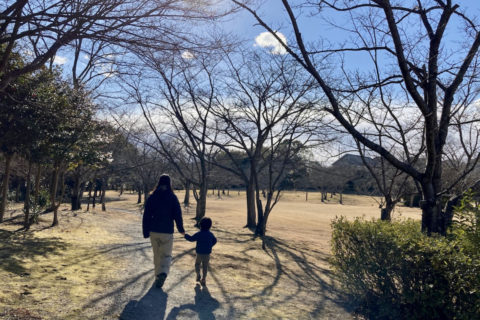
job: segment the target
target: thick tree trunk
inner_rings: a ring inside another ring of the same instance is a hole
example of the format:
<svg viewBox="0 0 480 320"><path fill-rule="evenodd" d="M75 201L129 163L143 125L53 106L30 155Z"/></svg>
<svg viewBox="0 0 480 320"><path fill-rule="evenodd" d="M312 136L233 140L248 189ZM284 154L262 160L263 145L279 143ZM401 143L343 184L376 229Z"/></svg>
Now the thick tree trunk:
<svg viewBox="0 0 480 320"><path fill-rule="evenodd" d="M340 193L339 203L342 204L343 204L343 193Z"/></svg>
<svg viewBox="0 0 480 320"><path fill-rule="evenodd" d="M28 160L28 169L26 179L27 184L26 187L26 194L24 204L24 215L25 213L24 220L24 226L27 231L30 227L30 207L31 201L30 203L31 183L31 174L32 164L31 160Z"/></svg>
<svg viewBox="0 0 480 320"><path fill-rule="evenodd" d="M3 178L2 187L2 200L0 208L0 223L2 223L4 218L6 207L6 206L8 199L7 199L9 184L9 180L11 163L13 156L14 155L6 153L5 158L5 173Z"/></svg>
<svg viewBox="0 0 480 320"><path fill-rule="evenodd" d="M81 209L80 198L80 186L81 188L80 178L77 173L76 175L75 173L74 180L74 185L72 190L71 199L71 210L74 211L79 210Z"/></svg>
<svg viewBox="0 0 480 320"><path fill-rule="evenodd" d="M391 214L395 207L396 203L390 199L386 199L386 201L385 208L382 208L381 211L381 220L386 221L391 221Z"/></svg>
<svg viewBox="0 0 480 320"><path fill-rule="evenodd" d="M446 235L446 230L447 220L446 222L442 210L441 199L437 196L435 187L433 183L423 183L422 186L422 193L423 198L420 206L422 210L422 231L426 232L429 236L433 233L438 233L442 235Z"/></svg>
<svg viewBox="0 0 480 320"><path fill-rule="evenodd" d="M191 184L190 182L186 182L185 185L185 191L184 202L183 202L185 207L187 207L189 206L190 196L190 188Z"/></svg>
<svg viewBox="0 0 480 320"><path fill-rule="evenodd" d="M411 194L409 198L409 207L412 208L414 204L414 199L415 195L413 194Z"/></svg>
<svg viewBox="0 0 480 320"><path fill-rule="evenodd" d="M256 224L256 220L255 199L255 190L253 184L254 183L248 182L246 190L247 212L247 223L245 227L250 228L255 228Z"/></svg>
<svg viewBox="0 0 480 320"><path fill-rule="evenodd" d="M265 234L265 223L263 210L263 206L262 202L258 193L257 193L256 197L257 211L257 224L255 230L255 235L263 237Z"/></svg>
<svg viewBox="0 0 480 320"><path fill-rule="evenodd" d="M205 216L206 208L206 202L208 190L207 184L205 183L204 183L200 185L199 189L199 193L196 206L196 214L195 219L197 223Z"/></svg>

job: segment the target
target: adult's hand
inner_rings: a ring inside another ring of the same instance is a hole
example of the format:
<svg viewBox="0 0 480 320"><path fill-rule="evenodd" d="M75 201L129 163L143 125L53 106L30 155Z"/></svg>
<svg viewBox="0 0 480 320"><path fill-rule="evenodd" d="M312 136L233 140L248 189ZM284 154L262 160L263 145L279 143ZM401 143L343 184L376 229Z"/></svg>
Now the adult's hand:
<svg viewBox="0 0 480 320"><path fill-rule="evenodd" d="M185 232L179 232L184 236L185 236Z"/></svg>

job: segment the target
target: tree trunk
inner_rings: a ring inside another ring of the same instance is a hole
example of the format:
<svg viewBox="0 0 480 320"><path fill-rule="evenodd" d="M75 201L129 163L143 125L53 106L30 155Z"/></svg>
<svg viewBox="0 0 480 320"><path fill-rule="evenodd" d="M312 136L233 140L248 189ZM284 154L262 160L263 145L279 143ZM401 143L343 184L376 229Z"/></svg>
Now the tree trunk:
<svg viewBox="0 0 480 320"><path fill-rule="evenodd" d="M324 196L324 192L322 190L321 193L321 202L324 202L325 198Z"/></svg>
<svg viewBox="0 0 480 320"><path fill-rule="evenodd" d="M256 227L255 231L255 235L263 237L265 234L265 223L263 209L263 205L259 195L258 192L256 196L257 210L257 218L258 218Z"/></svg>
<svg viewBox="0 0 480 320"><path fill-rule="evenodd" d="M17 177L16 182L15 199L14 201L17 203L20 202L21 183L22 182L20 178L21 177Z"/></svg>
<svg viewBox="0 0 480 320"><path fill-rule="evenodd" d="M92 201L92 209L94 209L96 205L96 199L98 195L97 192L98 192L96 182L94 185L94 191Z"/></svg>
<svg viewBox="0 0 480 320"><path fill-rule="evenodd" d="M138 188L137 193L138 193L137 204L141 204L142 200L142 193L141 188Z"/></svg>
<svg viewBox="0 0 480 320"><path fill-rule="evenodd" d="M102 181L101 198L100 202L101 202L102 207L102 211L106 211L106 205L105 201L106 201L105 197L106 193L106 182L104 181Z"/></svg>
<svg viewBox="0 0 480 320"><path fill-rule="evenodd" d="M53 218L52 227L58 225L58 207L56 203L56 198L58 182L60 168L57 165L54 170L52 185L52 188L50 196L51 205L53 210Z"/></svg>
<svg viewBox="0 0 480 320"><path fill-rule="evenodd" d="M308 202L308 192L306 192L305 195L305 201Z"/></svg>
<svg viewBox="0 0 480 320"><path fill-rule="evenodd" d="M13 154L8 154L8 152L5 156L5 173L3 178L2 187L2 200L0 208L0 223L4 222L3 221L6 208L6 205L8 201L7 196L8 196L9 180L11 165L11 161L13 157Z"/></svg>
<svg viewBox="0 0 480 320"><path fill-rule="evenodd" d="M143 189L144 203L146 203L148 196L149 192L148 187L149 186L145 185L144 184Z"/></svg>
<svg viewBox="0 0 480 320"><path fill-rule="evenodd" d="M80 187L78 197L78 208L81 209L82 207L82 202L84 194L85 186L86 183L84 182L83 181L80 185Z"/></svg>
<svg viewBox="0 0 480 320"><path fill-rule="evenodd" d="M206 208L206 202L208 190L207 184L205 183L204 183L199 186L199 193L197 201L196 210L196 214L195 219L197 223L205 216Z"/></svg>
<svg viewBox="0 0 480 320"><path fill-rule="evenodd" d="M26 189L26 194L24 204L24 215L25 213L24 220L24 226L27 231L30 227L30 205L31 181L31 177L32 161L28 159L28 169L26 179L26 184L27 182Z"/></svg>
<svg viewBox="0 0 480 320"><path fill-rule="evenodd" d="M386 221L391 221L391 214L395 207L396 203L390 199L386 199L386 201L385 208L382 208L381 211L381 220Z"/></svg>
<svg viewBox="0 0 480 320"><path fill-rule="evenodd" d="M88 187L88 193L87 206L86 210L88 213L90 206L90 202L92 194L93 183L90 180Z"/></svg>
<svg viewBox="0 0 480 320"><path fill-rule="evenodd" d="M446 228L447 223L443 216L441 204L441 200L436 194L436 189L433 183L426 183L422 185L422 200L420 206L422 210L422 231L426 232L429 236L433 233L438 233L442 235L446 234Z"/></svg>
<svg viewBox="0 0 480 320"><path fill-rule="evenodd" d="M41 168L42 170L41 164L37 164L37 169L35 178L34 195L34 200L35 206L37 206L39 201L40 184Z"/></svg>
<svg viewBox="0 0 480 320"><path fill-rule="evenodd" d="M252 182L248 182L247 185L246 191L247 211L247 223L245 227L250 228L255 228L256 226L256 220L255 199L255 192L254 187Z"/></svg>
<svg viewBox="0 0 480 320"><path fill-rule="evenodd" d="M190 187L191 183L190 182L186 182L185 185L185 191L184 202L184 206L187 207L189 206L190 194Z"/></svg>
<svg viewBox="0 0 480 320"><path fill-rule="evenodd" d="M343 204L343 193L340 193L339 203L342 204Z"/></svg>
<svg viewBox="0 0 480 320"><path fill-rule="evenodd" d="M34 200L35 210L31 219L31 223L37 223L38 225L38 216L40 212L39 201L40 184L40 180L42 168L41 164L37 164L37 169L35 178L34 193Z"/></svg>
<svg viewBox="0 0 480 320"><path fill-rule="evenodd" d="M75 174L74 179L74 185L72 190L71 199L71 210L74 211L81 209L80 203L80 199L79 195L80 191L80 178L78 174Z"/></svg>

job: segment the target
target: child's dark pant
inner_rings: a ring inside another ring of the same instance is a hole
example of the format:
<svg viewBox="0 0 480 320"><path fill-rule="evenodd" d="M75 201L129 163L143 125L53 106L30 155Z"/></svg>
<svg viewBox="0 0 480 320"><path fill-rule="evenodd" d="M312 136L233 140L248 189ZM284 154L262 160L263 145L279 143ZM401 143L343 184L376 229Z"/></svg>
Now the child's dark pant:
<svg viewBox="0 0 480 320"><path fill-rule="evenodd" d="M209 264L210 254L199 254L197 253L196 257L195 266L195 270L198 277L200 277L200 267L202 264L203 278L204 279L205 279L207 275L208 266Z"/></svg>

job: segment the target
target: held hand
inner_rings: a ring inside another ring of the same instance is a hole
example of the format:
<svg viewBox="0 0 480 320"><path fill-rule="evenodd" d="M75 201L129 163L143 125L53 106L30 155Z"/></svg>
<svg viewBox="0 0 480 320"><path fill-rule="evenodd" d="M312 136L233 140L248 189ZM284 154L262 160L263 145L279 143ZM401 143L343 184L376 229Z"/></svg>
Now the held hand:
<svg viewBox="0 0 480 320"><path fill-rule="evenodd" d="M184 236L185 236L185 232L179 232Z"/></svg>

